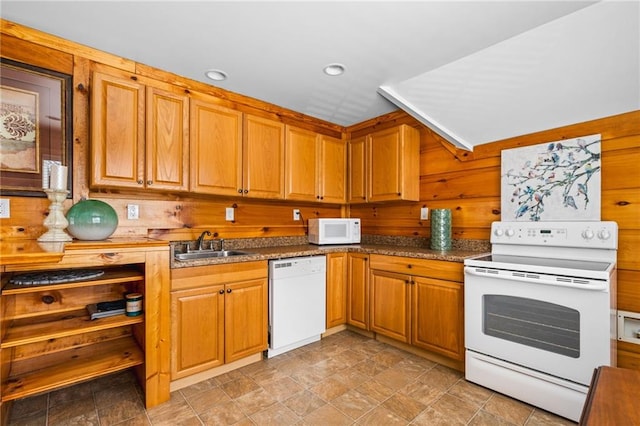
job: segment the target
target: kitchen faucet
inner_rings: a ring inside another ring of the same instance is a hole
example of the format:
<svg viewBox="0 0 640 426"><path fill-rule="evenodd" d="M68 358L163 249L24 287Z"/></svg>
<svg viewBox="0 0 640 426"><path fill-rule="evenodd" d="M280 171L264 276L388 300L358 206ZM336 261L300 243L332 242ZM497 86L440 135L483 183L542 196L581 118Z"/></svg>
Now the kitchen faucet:
<svg viewBox="0 0 640 426"><path fill-rule="evenodd" d="M207 231L202 232L200 236L198 237L196 245L197 245L197 250L203 250L203 242L205 235L211 236L212 235L210 231L206 230Z"/></svg>

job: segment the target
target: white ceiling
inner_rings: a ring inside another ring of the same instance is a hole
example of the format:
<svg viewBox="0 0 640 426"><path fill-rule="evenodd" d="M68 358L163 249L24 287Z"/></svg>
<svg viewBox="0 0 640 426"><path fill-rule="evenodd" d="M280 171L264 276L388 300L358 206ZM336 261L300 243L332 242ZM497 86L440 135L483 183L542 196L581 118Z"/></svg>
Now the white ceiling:
<svg viewBox="0 0 640 426"><path fill-rule="evenodd" d="M594 2L590 1L412 1L408 2L272 1L2 1L0 12L2 18L114 54L344 126L352 125L395 110L400 106L462 148L472 149L476 145L548 128L640 109L639 0ZM338 78L322 74L322 68L333 61L344 64L347 72ZM226 81L213 83L203 75L210 68L222 69L230 75Z"/></svg>

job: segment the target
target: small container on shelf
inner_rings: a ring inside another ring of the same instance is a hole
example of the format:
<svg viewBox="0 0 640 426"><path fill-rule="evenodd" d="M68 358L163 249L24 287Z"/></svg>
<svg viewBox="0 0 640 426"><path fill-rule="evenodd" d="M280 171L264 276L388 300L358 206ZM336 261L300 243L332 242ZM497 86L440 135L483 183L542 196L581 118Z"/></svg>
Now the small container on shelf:
<svg viewBox="0 0 640 426"><path fill-rule="evenodd" d="M142 293L130 293L125 296L126 302L126 316L137 316L142 314Z"/></svg>

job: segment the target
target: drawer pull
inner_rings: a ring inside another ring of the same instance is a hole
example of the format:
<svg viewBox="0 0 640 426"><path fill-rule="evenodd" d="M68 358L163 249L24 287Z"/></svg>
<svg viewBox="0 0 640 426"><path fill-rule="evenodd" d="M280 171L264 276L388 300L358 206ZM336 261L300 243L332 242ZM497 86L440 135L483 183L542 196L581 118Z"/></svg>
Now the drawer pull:
<svg viewBox="0 0 640 426"><path fill-rule="evenodd" d="M46 295L41 297L42 302L48 305L54 303L56 299L55 298L55 297L50 295Z"/></svg>

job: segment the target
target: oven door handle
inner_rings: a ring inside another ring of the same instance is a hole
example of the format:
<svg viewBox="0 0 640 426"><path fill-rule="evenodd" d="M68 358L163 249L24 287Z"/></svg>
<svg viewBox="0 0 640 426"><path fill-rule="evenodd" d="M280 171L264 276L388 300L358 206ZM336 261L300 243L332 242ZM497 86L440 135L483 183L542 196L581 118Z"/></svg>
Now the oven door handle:
<svg viewBox="0 0 640 426"><path fill-rule="evenodd" d="M559 287L566 287L592 291L606 291L608 288L606 281L601 284L583 284L568 282L555 281L550 279L522 277L513 275L504 275L497 271L497 273L491 273L477 272L475 267L465 267L465 274L481 277L515 281L539 284L548 285ZM483 268L481 268L487 270L489 269Z"/></svg>

